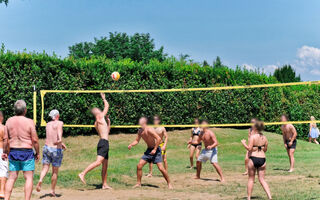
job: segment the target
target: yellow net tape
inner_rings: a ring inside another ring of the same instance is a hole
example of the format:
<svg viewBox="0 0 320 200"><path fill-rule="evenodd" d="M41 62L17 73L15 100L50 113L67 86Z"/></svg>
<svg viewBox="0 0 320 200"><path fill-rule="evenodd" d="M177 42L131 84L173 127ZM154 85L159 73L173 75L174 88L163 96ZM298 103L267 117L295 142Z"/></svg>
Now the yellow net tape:
<svg viewBox="0 0 320 200"><path fill-rule="evenodd" d="M226 86L218 87L198 88L194 88L160 89L138 90L40 90L41 98L41 105L42 109L41 116L41 126L46 126L46 122L44 119L44 97L46 93L147 93L170 92L180 92L203 91L209 91L228 90L241 89L258 88L281 87L289 86L308 85L310 86L320 84L320 81L308 81L304 82L283 83L269 84L252 85L236 86ZM209 127L237 127L250 126L250 123L240 123L236 124L210 124ZM311 121L292 121L290 122L266 122L265 125L279 125L291 123L292 124L302 124L311 123ZM112 128L139 128L139 125L113 125ZM64 124L64 127L69 127L90 128L95 126L93 125L78 125ZM181 125L162 125L160 126L176 128L181 127L194 127L194 125L179 124ZM320 121L315 121L316 123L320 123Z"/></svg>

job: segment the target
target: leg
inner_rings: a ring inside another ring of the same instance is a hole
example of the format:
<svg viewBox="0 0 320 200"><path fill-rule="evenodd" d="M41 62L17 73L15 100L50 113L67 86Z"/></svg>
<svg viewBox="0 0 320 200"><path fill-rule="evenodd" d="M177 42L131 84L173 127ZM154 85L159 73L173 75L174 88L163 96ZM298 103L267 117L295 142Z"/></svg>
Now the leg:
<svg viewBox="0 0 320 200"><path fill-rule="evenodd" d="M24 171L23 174L24 174L25 182L24 193L25 191L25 200L30 200L31 198L33 187L33 177L34 171Z"/></svg>
<svg viewBox="0 0 320 200"><path fill-rule="evenodd" d="M259 181L266 193L267 193L268 199L272 199L270 189L264 177L265 177L266 166L266 162L263 166L258 169L258 175Z"/></svg>
<svg viewBox="0 0 320 200"><path fill-rule="evenodd" d="M248 166L248 172L249 178L248 176L247 192L248 200L252 200L251 199L254 183L256 170L254 166L252 161L250 160L249 159Z"/></svg>
<svg viewBox="0 0 320 200"><path fill-rule="evenodd" d="M167 158L167 154L166 153L161 157L163 158L163 162L165 170L168 172L168 167Z"/></svg>
<svg viewBox="0 0 320 200"><path fill-rule="evenodd" d="M159 170L162 174L167 182L168 186L169 189L173 189L173 188L170 181L168 173L163 166L164 165L160 162L161 163L157 163L157 166Z"/></svg>
<svg viewBox="0 0 320 200"><path fill-rule="evenodd" d="M318 143L317 138L314 138L314 143L319 144L319 141Z"/></svg>
<svg viewBox="0 0 320 200"><path fill-rule="evenodd" d="M309 143L311 143L312 138L311 137L307 138L309 139Z"/></svg>
<svg viewBox="0 0 320 200"><path fill-rule="evenodd" d="M190 168L193 168L193 159L195 148L192 144L190 147L190 152L189 156L190 162Z"/></svg>
<svg viewBox="0 0 320 200"><path fill-rule="evenodd" d="M201 161L197 161L196 165L197 163L197 170L195 179L200 179L200 175L202 166L202 162Z"/></svg>
<svg viewBox="0 0 320 200"><path fill-rule="evenodd" d="M107 180L107 175L108 163L108 159L106 159L103 161L102 172L102 189L112 189L109 185L108 187Z"/></svg>
<svg viewBox="0 0 320 200"><path fill-rule="evenodd" d="M294 170L294 165L295 161L294 156L295 149L289 149L288 153L289 152L290 165L290 169L289 172L293 172Z"/></svg>
<svg viewBox="0 0 320 200"><path fill-rule="evenodd" d="M49 166L49 164L44 164L42 170L40 174L40 178L36 187L36 191L39 192L41 191L41 188L42 182L47 173L49 169L50 164Z"/></svg>
<svg viewBox="0 0 320 200"><path fill-rule="evenodd" d="M57 183L59 168L60 167L56 167L52 166L52 170L51 185L51 194L54 198L56 196L55 192L55 188Z"/></svg>
<svg viewBox="0 0 320 200"><path fill-rule="evenodd" d="M147 161L146 161L142 159L141 158L137 166L137 184L132 188L141 187L142 172L142 168L143 168L146 163L147 165Z"/></svg>
<svg viewBox="0 0 320 200"><path fill-rule="evenodd" d="M217 164L219 163L212 163L212 164L216 170L220 177L220 181L223 182L226 180L224 179L221 167Z"/></svg>
<svg viewBox="0 0 320 200"><path fill-rule="evenodd" d="M153 164L154 163L149 163L149 172L147 176L147 177L151 178L149 177L152 177L153 165Z"/></svg>
<svg viewBox="0 0 320 200"><path fill-rule="evenodd" d="M195 151L196 151L195 156L195 157L197 161L200 154L201 150L201 146L198 146Z"/></svg>
<svg viewBox="0 0 320 200"><path fill-rule="evenodd" d="M5 190L5 198L6 200L10 200L11 194L15 183L18 177L19 171L10 171L9 173L9 177L6 183Z"/></svg>
<svg viewBox="0 0 320 200"><path fill-rule="evenodd" d="M86 184L85 179L85 175L90 171L102 164L104 160L104 157L98 155L96 161L91 164L82 172L78 175L81 181L85 184Z"/></svg>
<svg viewBox="0 0 320 200"><path fill-rule="evenodd" d="M5 190L5 186L7 178L5 177L1 177L0 180L0 198L4 198Z"/></svg>
<svg viewBox="0 0 320 200"><path fill-rule="evenodd" d="M245 160L245 170L246 170L243 174L243 175L247 175L248 173L248 167L249 157L248 153L249 154L248 150L246 153Z"/></svg>

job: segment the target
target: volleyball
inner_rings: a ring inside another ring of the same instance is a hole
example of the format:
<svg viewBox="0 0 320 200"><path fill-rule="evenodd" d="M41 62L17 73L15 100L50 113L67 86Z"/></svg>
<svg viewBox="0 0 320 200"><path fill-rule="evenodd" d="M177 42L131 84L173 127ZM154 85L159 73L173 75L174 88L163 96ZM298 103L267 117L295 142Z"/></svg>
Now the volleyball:
<svg viewBox="0 0 320 200"><path fill-rule="evenodd" d="M118 72L114 72L111 74L111 78L115 81L118 81L120 78L120 74Z"/></svg>

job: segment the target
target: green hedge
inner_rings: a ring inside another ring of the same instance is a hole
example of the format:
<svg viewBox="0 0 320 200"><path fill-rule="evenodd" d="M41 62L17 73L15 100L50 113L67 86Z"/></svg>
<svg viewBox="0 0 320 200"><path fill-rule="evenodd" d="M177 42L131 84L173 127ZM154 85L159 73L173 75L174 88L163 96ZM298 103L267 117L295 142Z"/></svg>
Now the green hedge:
<svg viewBox="0 0 320 200"><path fill-rule="evenodd" d="M239 68L235 70L225 67L213 68L179 62L172 58L160 63L153 59L147 64L139 63L128 60L115 61L106 59L102 57L88 59L77 59L69 58L63 59L43 53L17 53L1 51L0 56L0 94L1 98L0 107L8 117L13 115L13 104L18 99L25 99L30 107L28 117L32 117L32 100L33 84L39 90L45 89L56 90L139 89L208 87L216 86L260 84L277 82L274 77L245 70ZM295 86L293 87L231 90L225 91L160 93L108 94L106 96L110 103L110 116L112 123L120 125L129 124L137 124L138 117L157 114L161 115L165 124L191 124L195 117L207 118L213 123L242 123L247 122L253 117L258 117L266 121L279 121L279 116L283 113L289 114L293 120L308 120L311 114L320 119L320 109L319 86ZM51 109L56 108L61 112L61 119L68 124L93 124L94 120L89 111L92 106L104 106L98 94L56 94L48 93L45 97L45 117ZM66 128L65 132L69 135L88 134L94 133L94 129L80 128ZM308 125L298 125L299 137L306 137L308 133ZM116 82L111 79L110 74L114 71L118 71L121 75L120 80ZM40 92L38 94L38 122L40 122ZM271 131L279 130L279 126L271 126L267 129ZM39 135L43 136L45 129L39 128Z"/></svg>

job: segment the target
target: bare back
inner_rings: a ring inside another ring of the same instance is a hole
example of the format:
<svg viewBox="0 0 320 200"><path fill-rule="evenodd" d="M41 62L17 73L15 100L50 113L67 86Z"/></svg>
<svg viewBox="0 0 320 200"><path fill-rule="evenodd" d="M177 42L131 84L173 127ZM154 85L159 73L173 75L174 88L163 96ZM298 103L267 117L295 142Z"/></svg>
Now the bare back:
<svg viewBox="0 0 320 200"><path fill-rule="evenodd" d="M101 115L97 117L96 120L95 125L94 123L95 127L95 128L99 135L101 139L109 140L108 139L110 130L110 126L108 125L104 116L105 115Z"/></svg>
<svg viewBox="0 0 320 200"><path fill-rule="evenodd" d="M15 116L8 119L5 126L6 126L5 137L9 139L9 144L10 148L32 148L33 145L32 140L32 136L36 135L35 125L34 124L33 120L30 119L23 116Z"/></svg>
<svg viewBox="0 0 320 200"><path fill-rule="evenodd" d="M163 142L164 135L165 129L164 127L157 127L156 129L155 127L155 132L158 134L162 141Z"/></svg>
<svg viewBox="0 0 320 200"><path fill-rule="evenodd" d="M252 134L249 141L249 146L253 145L252 146L252 150L250 151L251 155L252 156L261 158L265 158L265 153L267 150L268 145L268 141L266 137L264 135L258 134ZM250 144L251 143L253 144Z"/></svg>
<svg viewBox="0 0 320 200"><path fill-rule="evenodd" d="M148 127L144 129L140 129L138 134L140 134L140 135L145 142L147 144L148 148L154 148L156 145L156 139L150 131L150 129L152 128Z"/></svg>
<svg viewBox="0 0 320 200"><path fill-rule="evenodd" d="M282 125L281 128L283 136L284 139L287 140L291 140L294 135L296 130L295 131L295 127L291 124L285 124L287 125Z"/></svg>
<svg viewBox="0 0 320 200"><path fill-rule="evenodd" d="M47 146L56 148L61 149L62 147L61 143L57 144L57 142L61 140L62 135L62 130L63 122L61 121L52 121L48 123L47 122L46 131L46 139L45 143ZM60 133L61 135L59 135Z"/></svg>
<svg viewBox="0 0 320 200"><path fill-rule="evenodd" d="M0 125L0 149L3 149L3 145L4 133L4 128L5 126L1 124Z"/></svg>

